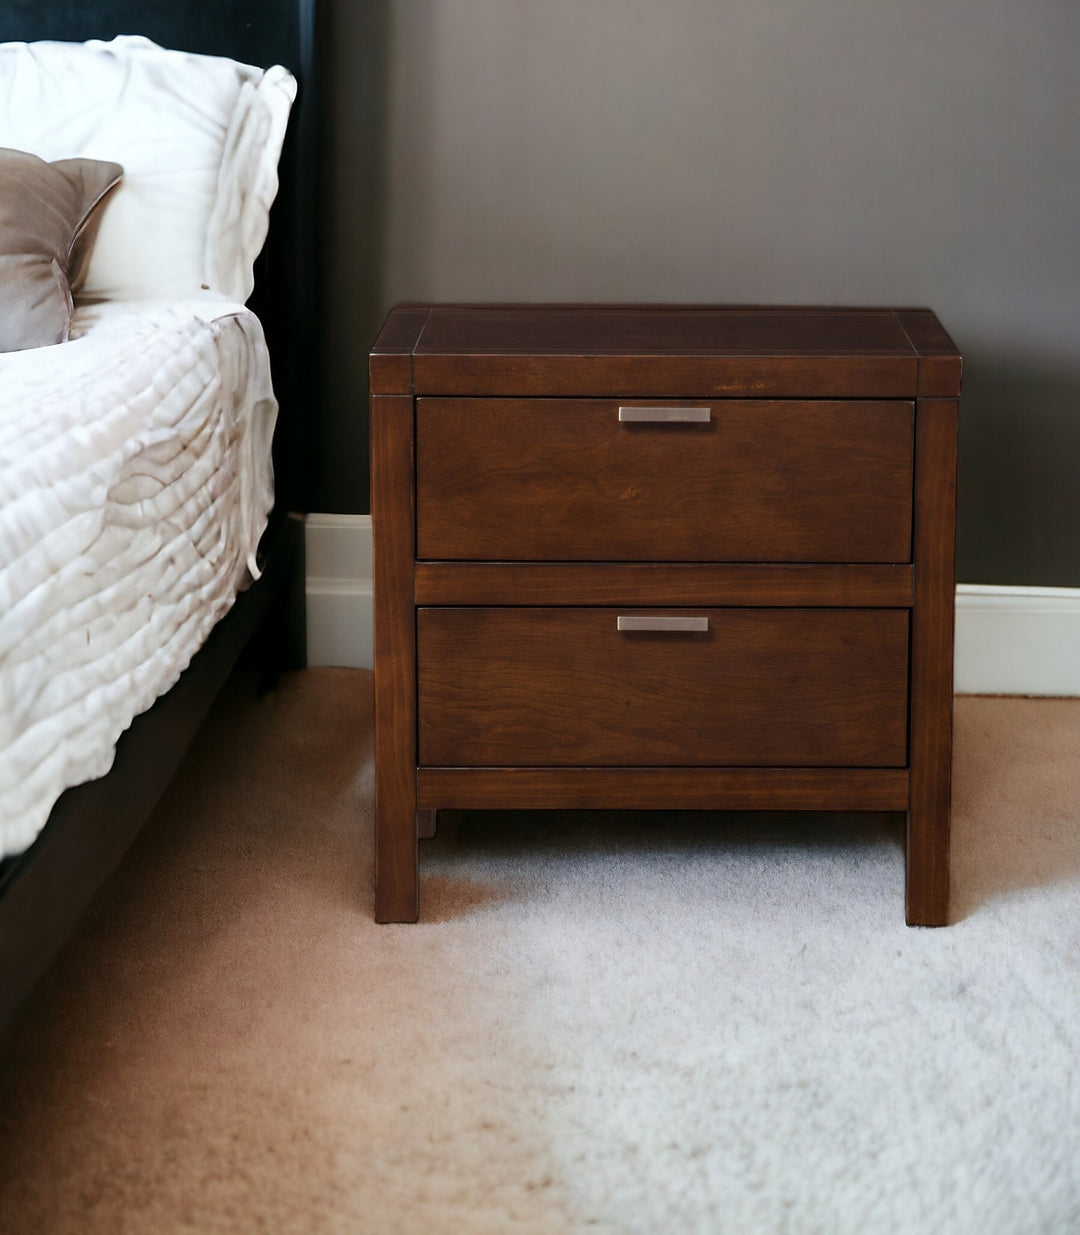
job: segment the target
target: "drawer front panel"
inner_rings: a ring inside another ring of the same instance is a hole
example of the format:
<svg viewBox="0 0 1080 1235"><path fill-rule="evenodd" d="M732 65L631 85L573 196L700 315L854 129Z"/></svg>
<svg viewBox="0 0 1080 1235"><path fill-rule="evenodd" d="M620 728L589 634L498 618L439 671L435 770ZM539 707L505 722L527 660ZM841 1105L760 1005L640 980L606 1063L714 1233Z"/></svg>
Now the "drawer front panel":
<svg viewBox="0 0 1080 1235"><path fill-rule="evenodd" d="M640 421L629 418L657 400L417 399L417 549L420 559L593 561L906 562L910 560L914 404L903 401L663 401L663 409L708 408L709 419Z"/></svg>
<svg viewBox="0 0 1080 1235"><path fill-rule="evenodd" d="M907 761L908 613L904 610L767 609L657 610L558 608L420 608L417 612L420 763L431 766L740 766L903 767ZM618 629L650 618L707 620L707 630Z"/></svg>

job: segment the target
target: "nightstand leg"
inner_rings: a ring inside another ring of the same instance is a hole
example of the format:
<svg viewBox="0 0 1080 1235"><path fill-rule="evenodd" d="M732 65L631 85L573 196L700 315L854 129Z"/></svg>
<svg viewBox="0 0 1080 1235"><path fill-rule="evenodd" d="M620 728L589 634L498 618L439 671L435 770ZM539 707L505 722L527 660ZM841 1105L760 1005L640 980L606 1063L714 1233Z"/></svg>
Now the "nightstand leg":
<svg viewBox="0 0 1080 1235"><path fill-rule="evenodd" d="M919 399L916 410L914 543L915 585L911 638L910 790L907 830L906 918L909 925L945 925L948 921L949 879L949 840L953 697L953 645L955 594L955 537L957 400Z"/></svg>
<svg viewBox="0 0 1080 1235"><path fill-rule="evenodd" d="M948 924L949 887L949 818L947 804L943 810L909 811L907 817L906 900L906 921L909 926L944 926Z"/></svg>
<svg viewBox="0 0 1080 1235"><path fill-rule="evenodd" d="M376 809L375 916L379 923L414 922L418 920L418 862L415 809Z"/></svg>
<svg viewBox="0 0 1080 1235"><path fill-rule="evenodd" d="M412 498L414 455L413 405L411 397L375 395L371 400L372 509L374 540L375 738L375 915L378 922L412 922L418 919L418 886L416 804L416 701L414 571L414 518Z"/></svg>

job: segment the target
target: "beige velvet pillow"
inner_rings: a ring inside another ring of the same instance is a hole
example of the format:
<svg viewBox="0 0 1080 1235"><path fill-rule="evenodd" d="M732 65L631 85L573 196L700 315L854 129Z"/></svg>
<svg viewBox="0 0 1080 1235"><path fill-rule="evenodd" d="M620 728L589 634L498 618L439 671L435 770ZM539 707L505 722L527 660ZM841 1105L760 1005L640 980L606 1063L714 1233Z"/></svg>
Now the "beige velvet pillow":
<svg viewBox="0 0 1080 1235"><path fill-rule="evenodd" d="M121 181L122 168L115 163L79 158L48 163L32 154L0 147L0 353L44 346L67 341L72 311L72 293L84 280L102 209L111 190Z"/></svg>

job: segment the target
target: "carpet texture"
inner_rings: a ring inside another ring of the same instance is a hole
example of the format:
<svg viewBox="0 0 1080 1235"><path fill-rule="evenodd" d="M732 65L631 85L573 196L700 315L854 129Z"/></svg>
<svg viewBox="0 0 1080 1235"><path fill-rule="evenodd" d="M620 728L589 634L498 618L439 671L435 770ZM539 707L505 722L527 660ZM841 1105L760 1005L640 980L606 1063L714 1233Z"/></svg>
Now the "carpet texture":
<svg viewBox="0 0 1080 1235"><path fill-rule="evenodd" d="M245 679L234 680L156 815L0 1048L0 1230L13 1233L492 1232L1064 1233L1080 1231L1080 700L959 699L957 712L953 926L936 931L903 926L902 818L894 815L444 814L437 839L422 843L422 923L376 928L371 893L371 676L358 671L320 669L297 674L258 700Z"/></svg>

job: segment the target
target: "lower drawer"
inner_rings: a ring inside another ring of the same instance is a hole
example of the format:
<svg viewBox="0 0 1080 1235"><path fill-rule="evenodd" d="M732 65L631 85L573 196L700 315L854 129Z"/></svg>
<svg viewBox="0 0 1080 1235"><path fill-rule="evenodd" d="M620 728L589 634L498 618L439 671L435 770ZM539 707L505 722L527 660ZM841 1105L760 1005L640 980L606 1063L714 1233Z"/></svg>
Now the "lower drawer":
<svg viewBox="0 0 1080 1235"><path fill-rule="evenodd" d="M907 760L908 612L900 609L802 609L624 610L592 608L421 608L417 610L419 761L428 766L761 766L903 767ZM619 618L698 618L694 631L619 629Z"/></svg>

